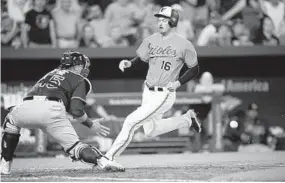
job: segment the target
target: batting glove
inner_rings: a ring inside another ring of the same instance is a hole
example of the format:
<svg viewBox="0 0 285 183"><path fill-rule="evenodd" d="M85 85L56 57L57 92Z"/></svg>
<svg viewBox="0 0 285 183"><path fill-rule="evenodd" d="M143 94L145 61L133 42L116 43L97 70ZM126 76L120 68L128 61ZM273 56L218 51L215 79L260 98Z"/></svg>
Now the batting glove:
<svg viewBox="0 0 285 183"><path fill-rule="evenodd" d="M126 60L122 60L119 64L119 68L123 73L124 71L124 69L127 68L131 67L131 63L132 64L130 61Z"/></svg>
<svg viewBox="0 0 285 183"><path fill-rule="evenodd" d="M101 119L96 119L92 121L93 123L93 124L90 129L90 130L96 134L100 137L107 136L110 134L110 128L109 128L105 126L100 124L100 122L104 120L104 118L99 118Z"/></svg>

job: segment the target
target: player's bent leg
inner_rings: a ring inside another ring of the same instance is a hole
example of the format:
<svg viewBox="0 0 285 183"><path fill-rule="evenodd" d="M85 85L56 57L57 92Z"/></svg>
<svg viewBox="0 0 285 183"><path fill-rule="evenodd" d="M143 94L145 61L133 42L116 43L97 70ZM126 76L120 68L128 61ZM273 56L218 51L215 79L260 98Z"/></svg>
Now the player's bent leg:
<svg viewBox="0 0 285 183"><path fill-rule="evenodd" d="M163 114L161 114L151 119L144 124L143 127L145 135L150 138L155 137L154 133L155 133L157 126L155 125L155 121L161 120L163 116Z"/></svg>
<svg viewBox="0 0 285 183"><path fill-rule="evenodd" d="M175 94L166 93L162 93L159 95L152 93L148 92L143 94L143 101L149 101L147 102L143 102L141 106L134 111L129 115L127 117L125 120L121 131L112 145L110 149L106 154L107 157L112 160L114 159L114 156L119 156L125 149L128 146L132 139L135 131L150 119L166 111L171 107L174 102L175 98Z"/></svg>
<svg viewBox="0 0 285 183"><path fill-rule="evenodd" d="M13 161L14 153L19 141L20 135L20 128L15 125L11 114L8 114L4 121L3 128L4 133L3 133L1 145L2 152L1 153L1 160L0 164L1 170L1 174L10 174L12 162Z"/></svg>
<svg viewBox="0 0 285 183"><path fill-rule="evenodd" d="M172 97L170 96L172 95L165 94L162 98L161 96L157 97L161 100L153 101L151 102L141 106L134 111L129 115L127 116L125 120L122 128L119 134L112 145L110 149L106 154L106 158L107 157L112 160L114 159L114 156L119 156L125 149L128 146L132 139L135 131L145 123L151 119L152 118L164 112L169 109L168 105L169 106L171 107L173 102L174 102ZM168 104L171 103L171 105Z"/></svg>
<svg viewBox="0 0 285 183"><path fill-rule="evenodd" d="M50 121L42 127L42 130L48 134L58 142L69 155L73 160L80 160L80 161L94 165L97 165L97 159L101 157L101 153L97 153L100 151L92 150L90 146L81 142L80 141L78 136L76 132L70 122L67 118L64 111L63 110L61 114L55 112L51 110L54 114L58 114L55 119L50 118Z"/></svg>
<svg viewBox="0 0 285 183"><path fill-rule="evenodd" d="M142 104L138 109L134 111L129 115L127 117L124 122L122 129L109 150L106 154L106 158L113 160L115 156L119 156L125 149L128 146L132 139L135 131L150 119L157 115L166 111L173 105L175 98L175 93L170 94L169 92L163 92L159 94L153 93L147 90L145 90L143 94L143 99Z"/></svg>
<svg viewBox="0 0 285 183"><path fill-rule="evenodd" d="M88 145L81 142L80 141L73 127L67 119L61 118L61 119L55 121L55 122L51 123L45 128L43 130L56 140L70 156L73 160L80 160L80 161L94 165L97 165L97 159L101 157L103 155L98 151L94 150Z"/></svg>
<svg viewBox="0 0 285 183"><path fill-rule="evenodd" d="M197 133L201 132L201 126L196 117L196 115L194 111L192 110L190 110L186 113L180 116L171 117L171 118L162 119L162 115L160 116L155 117L150 120L143 125L144 130L145 134L149 137L153 137L170 132L179 128L186 127L193 127L195 131L199 132Z"/></svg>

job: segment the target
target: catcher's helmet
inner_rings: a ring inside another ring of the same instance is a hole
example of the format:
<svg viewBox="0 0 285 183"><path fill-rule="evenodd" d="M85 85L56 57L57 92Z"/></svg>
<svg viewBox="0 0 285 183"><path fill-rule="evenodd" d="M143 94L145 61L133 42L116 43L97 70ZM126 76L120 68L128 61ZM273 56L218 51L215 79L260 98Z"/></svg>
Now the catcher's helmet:
<svg viewBox="0 0 285 183"><path fill-rule="evenodd" d="M83 68L80 74L85 77L87 77L89 73L89 68L91 64L89 58L85 55L79 52L74 51L70 50L69 50L65 52L64 52L61 59L60 64L60 68L69 68L78 65L82 65L83 67Z"/></svg>
<svg viewBox="0 0 285 183"><path fill-rule="evenodd" d="M161 8L158 13L154 14L155 17L164 17L169 18L169 25L172 27L176 27L178 23L179 17L179 13L175 10L168 6L165 6Z"/></svg>

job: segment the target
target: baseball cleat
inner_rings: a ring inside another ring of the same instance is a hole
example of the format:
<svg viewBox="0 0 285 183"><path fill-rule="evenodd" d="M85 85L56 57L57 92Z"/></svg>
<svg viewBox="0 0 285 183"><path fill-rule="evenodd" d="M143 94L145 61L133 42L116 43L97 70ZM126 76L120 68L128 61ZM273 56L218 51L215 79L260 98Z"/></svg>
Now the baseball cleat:
<svg viewBox="0 0 285 183"><path fill-rule="evenodd" d="M193 128L196 132L200 133L202 129L201 130L201 125L197 118L196 114L193 110L189 110L188 109L187 114L191 119L192 123L190 127L194 127Z"/></svg>
<svg viewBox="0 0 285 183"><path fill-rule="evenodd" d="M3 158L1 158L0 166L1 170L1 175L9 175L10 174L11 164L12 166L12 161L7 161Z"/></svg>
<svg viewBox="0 0 285 183"><path fill-rule="evenodd" d="M97 161L98 165L97 165L101 170L105 171L120 172L124 172L125 170L125 168L121 165L115 161L114 160L110 160L103 156L102 158L101 158Z"/></svg>

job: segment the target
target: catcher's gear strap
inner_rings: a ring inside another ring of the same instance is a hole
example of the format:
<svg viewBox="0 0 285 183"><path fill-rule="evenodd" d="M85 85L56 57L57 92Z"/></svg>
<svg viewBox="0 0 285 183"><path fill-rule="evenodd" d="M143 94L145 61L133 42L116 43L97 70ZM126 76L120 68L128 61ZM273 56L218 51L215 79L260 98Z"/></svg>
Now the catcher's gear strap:
<svg viewBox="0 0 285 183"><path fill-rule="evenodd" d="M2 157L7 161L11 161L13 159L15 150L18 144L19 140L20 134L16 134L5 132L4 133L2 137L1 148L2 149L1 156Z"/></svg>
<svg viewBox="0 0 285 183"><path fill-rule="evenodd" d="M80 143L82 142L78 141L72 145L69 149L65 150L67 152L65 153L71 154L71 151Z"/></svg>
<svg viewBox="0 0 285 183"><path fill-rule="evenodd" d="M89 79L85 77L84 76L84 80L87 84L86 83L86 88L87 94L86 95L90 94L92 90L92 85Z"/></svg>
<svg viewBox="0 0 285 183"><path fill-rule="evenodd" d="M83 77L83 76L72 71L68 70L70 72L78 76L79 76L84 79L84 81L88 84L84 85L86 86L86 92L87 90L86 95L88 95L92 90L92 85L89 79L85 77Z"/></svg>
<svg viewBox="0 0 285 183"><path fill-rule="evenodd" d="M178 80L181 84L182 85L194 78L197 74L198 76L199 70L199 65L197 64L198 65L193 66L195 67L189 68L188 69Z"/></svg>

